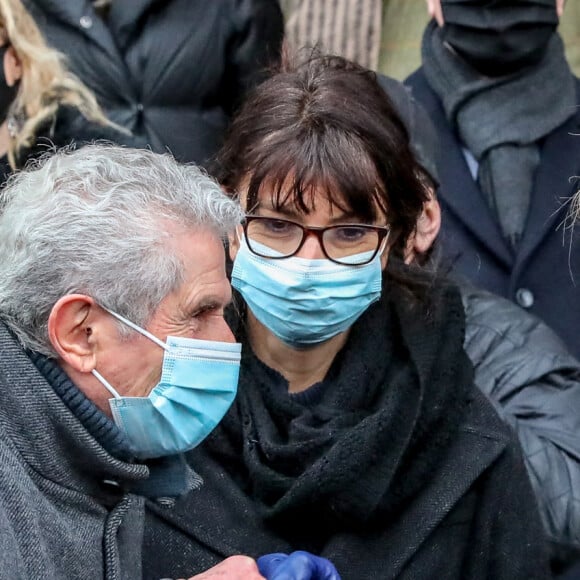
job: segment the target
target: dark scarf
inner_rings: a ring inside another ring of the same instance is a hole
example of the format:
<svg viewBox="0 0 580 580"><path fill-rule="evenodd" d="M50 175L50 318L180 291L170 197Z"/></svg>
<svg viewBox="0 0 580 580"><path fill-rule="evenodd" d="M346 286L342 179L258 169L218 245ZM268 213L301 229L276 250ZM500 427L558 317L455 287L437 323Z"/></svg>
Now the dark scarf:
<svg viewBox="0 0 580 580"><path fill-rule="evenodd" d="M422 58L424 71L429 83L442 102L447 118L462 142L479 162L478 182L501 227L504 237L515 249L524 229L529 207L535 172L540 160L540 141L575 113L575 92L574 79L564 55L563 43L555 32L548 45L547 52L539 64L512 75L486 78L466 63L442 42L439 28L433 20L425 31L422 46Z"/></svg>
<svg viewBox="0 0 580 580"><path fill-rule="evenodd" d="M384 518L403 510L410 499L429 483L430 475L439 465L450 441L454 437L466 407L472 382L472 368L463 350L464 321L463 306L456 290L447 288L429 312L418 304L412 306L393 292L371 307L353 327L347 344L337 356L323 383L315 386L316 398L288 395L286 380L254 357L248 344L244 345L238 396L230 412L205 443L205 451L214 457L258 503L264 517L287 538L299 538L299 545L318 551L331 536L341 530L370 529L376 523L384 529ZM241 341L246 341L239 315L232 323Z"/></svg>

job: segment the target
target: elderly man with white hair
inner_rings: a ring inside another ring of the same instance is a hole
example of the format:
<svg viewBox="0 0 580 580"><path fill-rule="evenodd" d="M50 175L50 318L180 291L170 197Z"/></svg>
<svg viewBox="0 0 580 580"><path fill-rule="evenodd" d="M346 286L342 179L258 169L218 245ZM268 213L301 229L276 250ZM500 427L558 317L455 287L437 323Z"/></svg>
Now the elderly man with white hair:
<svg viewBox="0 0 580 580"><path fill-rule="evenodd" d="M172 157L139 150L96 145L52 155L39 167L23 171L4 188L0 230L0 577L31 579L142 578L141 550L146 498L167 504L202 483L180 455L195 446L211 431L229 407L236 393L241 346L237 344L222 315L232 293L225 273L223 239L243 218L239 206L223 194L217 184L196 167L179 165ZM238 554L194 578L262 579L255 560ZM309 564L313 571L320 562L313 557ZM299 564L311 557L301 554Z"/></svg>

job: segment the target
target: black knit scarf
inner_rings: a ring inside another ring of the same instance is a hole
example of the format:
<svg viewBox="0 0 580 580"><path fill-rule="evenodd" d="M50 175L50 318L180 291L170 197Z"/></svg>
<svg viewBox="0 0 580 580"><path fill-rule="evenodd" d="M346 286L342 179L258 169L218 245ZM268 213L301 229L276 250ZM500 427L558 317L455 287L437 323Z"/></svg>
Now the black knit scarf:
<svg viewBox="0 0 580 580"><path fill-rule="evenodd" d="M471 366L463 351L464 321L463 307L456 289L446 288L429 309L418 304L412 305L394 291L370 308L353 327L347 344L337 356L323 384L315 387L319 392L316 405L288 395L286 380L259 361L245 343L237 400L229 413L205 443L205 451L214 457L260 505L264 517L287 538L300 537L300 545L317 550L335 533L341 530L367 529L404 509L409 499L427 485L456 431L468 402L472 378ZM244 341L243 326L239 319L230 321L237 329L238 339Z"/></svg>
<svg viewBox="0 0 580 580"><path fill-rule="evenodd" d="M508 76L487 77L480 74L443 43L439 27L432 20L425 32L422 45L423 70L430 85L441 100L448 120L463 143L479 162L478 182L508 242L515 249L524 231L536 169L540 160L539 141L575 114L576 97L574 79L564 55L563 44L557 33L553 34L544 57L537 65Z"/></svg>

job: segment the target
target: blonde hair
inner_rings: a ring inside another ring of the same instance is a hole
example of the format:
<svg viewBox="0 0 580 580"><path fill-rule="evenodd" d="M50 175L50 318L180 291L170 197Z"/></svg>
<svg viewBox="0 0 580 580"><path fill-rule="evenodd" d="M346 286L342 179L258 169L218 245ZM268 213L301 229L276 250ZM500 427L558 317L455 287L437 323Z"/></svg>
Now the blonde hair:
<svg viewBox="0 0 580 580"><path fill-rule="evenodd" d="M64 56L56 50L48 46L35 22L20 0L0 0L0 36L4 42L11 45L22 67L22 75L16 99L11 107L9 116L18 122L18 128L15 134L11 135L8 157L11 166L15 169L18 152L23 148L29 147L35 143L38 128L42 123L54 118L60 105L69 105L78 109L86 118L100 124L120 128L107 119L91 91L74 75L68 71L64 63Z"/></svg>

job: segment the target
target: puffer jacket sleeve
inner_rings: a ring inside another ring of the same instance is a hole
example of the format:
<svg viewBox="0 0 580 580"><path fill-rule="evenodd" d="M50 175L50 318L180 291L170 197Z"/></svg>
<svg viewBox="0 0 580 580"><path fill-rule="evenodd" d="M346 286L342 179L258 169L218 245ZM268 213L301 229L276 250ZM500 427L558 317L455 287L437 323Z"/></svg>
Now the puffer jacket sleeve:
<svg viewBox="0 0 580 580"><path fill-rule="evenodd" d="M466 331L465 348L474 365L476 384L492 402L501 417L515 429L523 450L528 472L539 502L542 517L555 551L561 553L564 559L576 554L580 546L580 363L570 354L556 335L540 320L511 302L492 294L463 285L462 293L466 314Z"/></svg>
<svg viewBox="0 0 580 580"><path fill-rule="evenodd" d="M268 68L275 64L279 61L284 33L284 20L278 0L232 0L231 18L232 32L227 60L226 89L223 94L231 96L231 101L224 106L228 113L232 114L248 90L260 82L266 76Z"/></svg>

